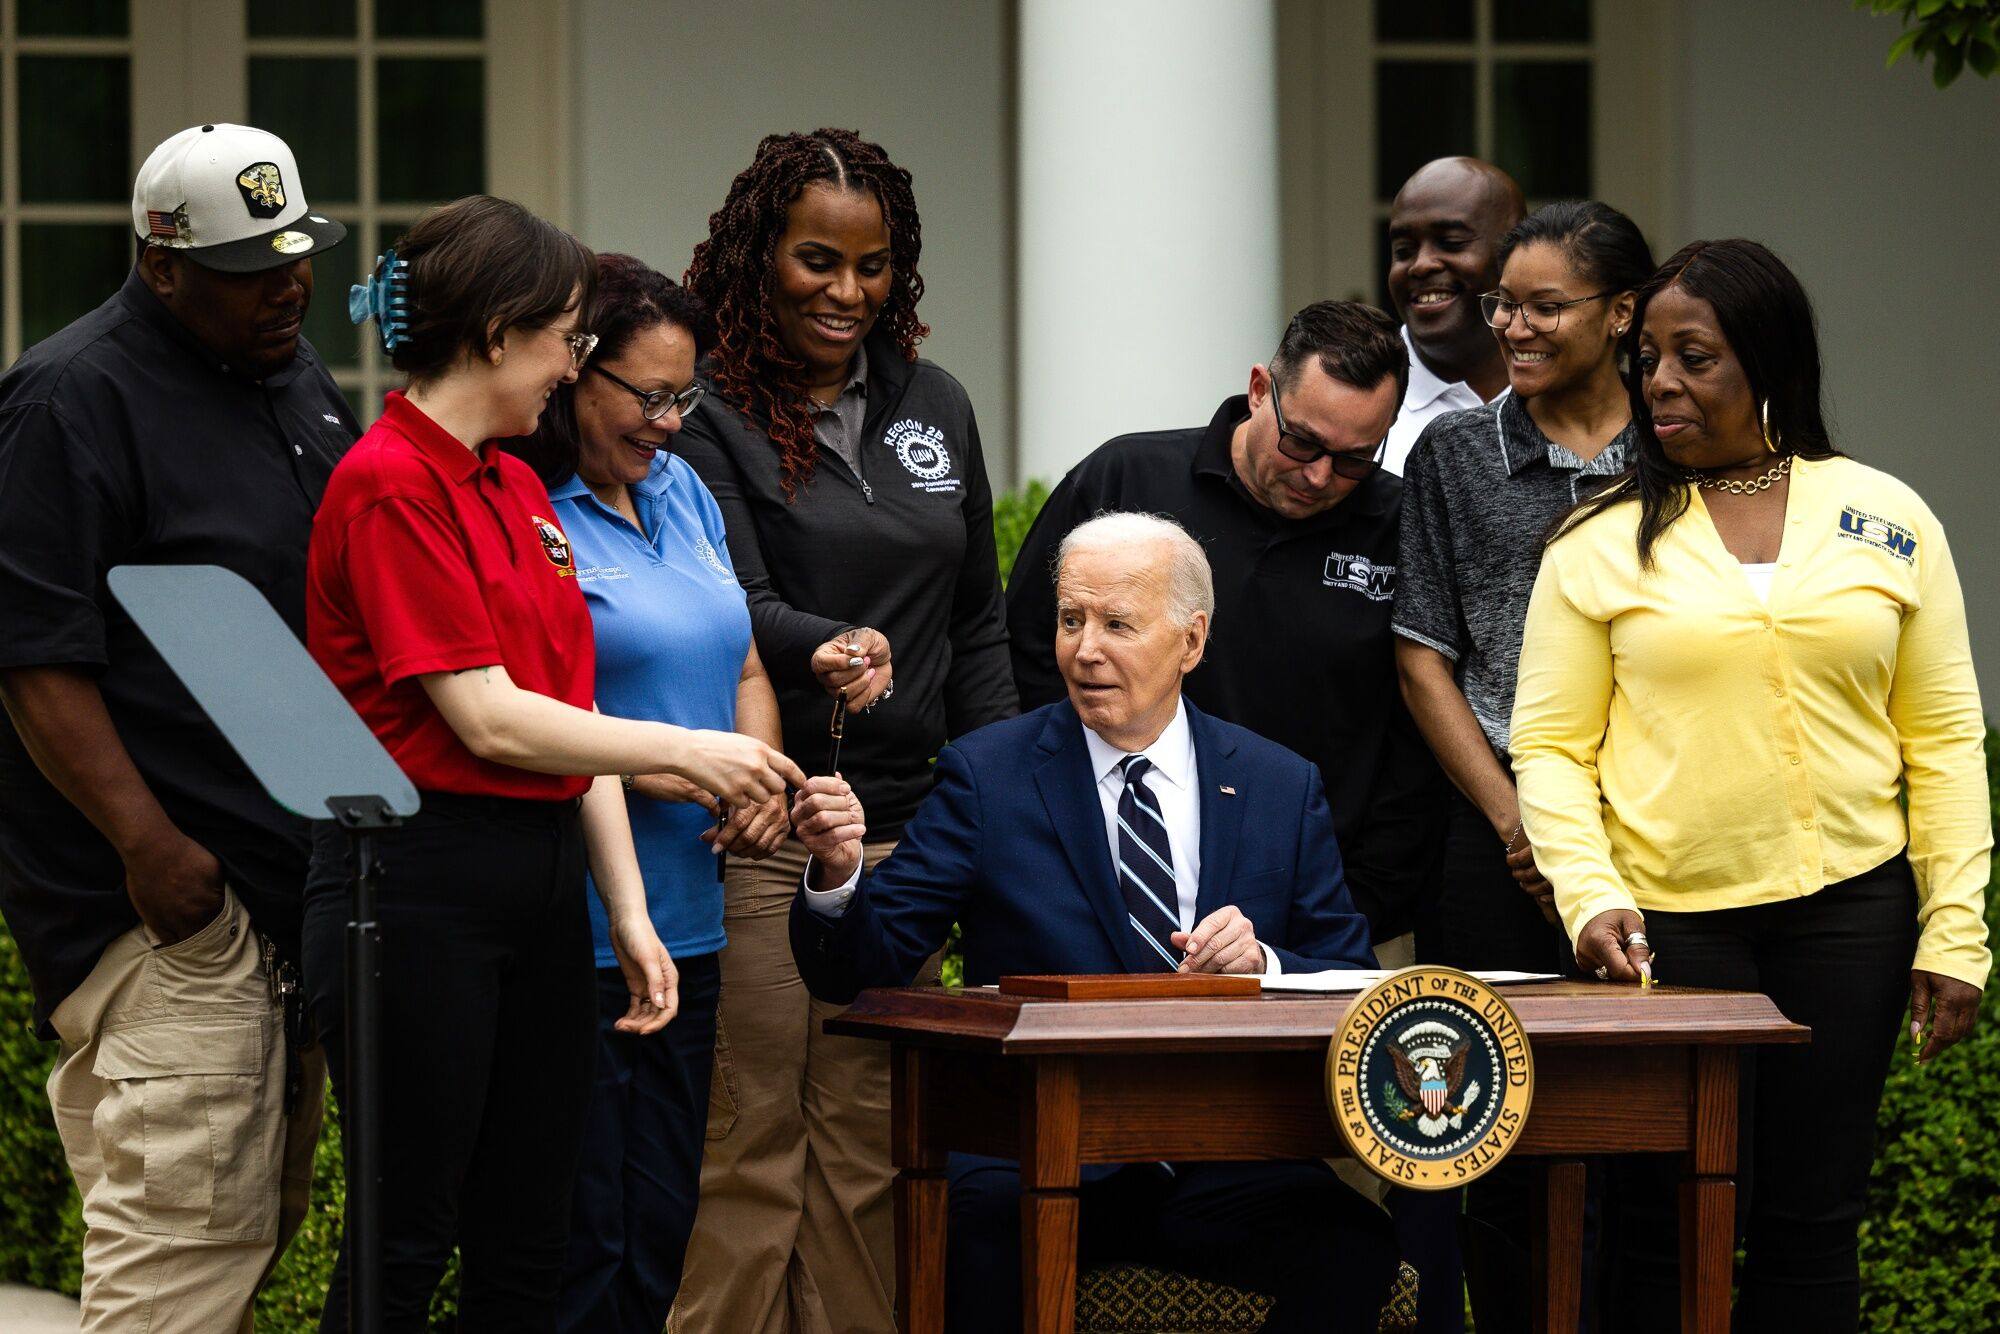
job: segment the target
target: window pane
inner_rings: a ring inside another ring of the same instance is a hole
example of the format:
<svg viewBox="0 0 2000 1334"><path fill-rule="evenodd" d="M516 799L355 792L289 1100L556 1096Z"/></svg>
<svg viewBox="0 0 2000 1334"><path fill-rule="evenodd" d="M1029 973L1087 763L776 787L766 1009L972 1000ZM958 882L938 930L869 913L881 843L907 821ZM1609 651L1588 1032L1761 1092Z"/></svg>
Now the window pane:
<svg viewBox="0 0 2000 1334"><path fill-rule="evenodd" d="M376 8L376 33L380 37L480 37L483 31L481 0L378 0Z"/></svg>
<svg viewBox="0 0 2000 1334"><path fill-rule="evenodd" d="M18 35L25 36L124 36L129 34L128 0L17 0L16 10Z"/></svg>
<svg viewBox="0 0 2000 1334"><path fill-rule="evenodd" d="M295 0L247 0L247 32L250 37L343 36L351 37L357 34L356 0L310 0L309 4ZM400 0L382 0L383 4L395 4Z"/></svg>
<svg viewBox="0 0 2000 1334"><path fill-rule="evenodd" d="M134 164L130 162L131 111L129 61L126 57L19 56L20 196L24 202L129 202L132 192Z"/></svg>
<svg viewBox="0 0 2000 1334"><path fill-rule="evenodd" d="M257 57L249 60L248 99L250 123L283 137L294 152L308 201L356 201L359 197L358 166L358 62L351 58L299 58Z"/></svg>
<svg viewBox="0 0 2000 1334"><path fill-rule="evenodd" d="M1501 62L1494 65L1496 163L1512 174L1529 199L1588 198L1591 192L1592 116L1591 68L1588 62Z"/></svg>
<svg viewBox="0 0 2000 1334"><path fill-rule="evenodd" d="M313 260L314 294L306 315L304 333L328 365L338 368L351 367L358 363L361 330L351 323L347 308L348 291L372 263L373 253L364 251L365 239L355 218L339 217L350 231L342 245Z"/></svg>
<svg viewBox="0 0 2000 1334"><path fill-rule="evenodd" d="M1391 200L1402 184L1418 167L1439 156L1475 153L1474 96L1474 69L1470 62L1411 62L1385 61L1376 64L1376 191L1378 200Z"/></svg>
<svg viewBox="0 0 2000 1334"><path fill-rule="evenodd" d="M1378 41L1471 41L1474 36L1473 0L1375 0L1376 37Z"/></svg>
<svg viewBox="0 0 2000 1334"><path fill-rule="evenodd" d="M1591 36L1590 0L1494 0L1494 37L1499 42L1545 41L1554 42L1588 42Z"/></svg>
<svg viewBox="0 0 2000 1334"><path fill-rule="evenodd" d="M22 338L24 347L44 339L105 301L122 283L135 261L135 242L128 225L28 224L21 227Z"/></svg>
<svg viewBox="0 0 2000 1334"><path fill-rule="evenodd" d="M378 198L391 202L425 202L455 198L484 189L483 64L479 59L411 59L380 59L377 81Z"/></svg>

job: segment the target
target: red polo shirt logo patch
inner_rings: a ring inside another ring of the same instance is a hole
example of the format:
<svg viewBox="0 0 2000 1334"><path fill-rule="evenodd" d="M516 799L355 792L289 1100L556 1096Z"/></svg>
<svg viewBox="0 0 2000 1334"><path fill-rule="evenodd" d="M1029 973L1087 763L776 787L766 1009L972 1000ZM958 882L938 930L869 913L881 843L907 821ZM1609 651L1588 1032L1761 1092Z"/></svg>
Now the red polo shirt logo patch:
<svg viewBox="0 0 2000 1334"><path fill-rule="evenodd" d="M575 573L571 548L564 534L553 522L539 515L532 515L532 520L537 530L544 552L551 564L556 567L559 577L573 577Z"/></svg>

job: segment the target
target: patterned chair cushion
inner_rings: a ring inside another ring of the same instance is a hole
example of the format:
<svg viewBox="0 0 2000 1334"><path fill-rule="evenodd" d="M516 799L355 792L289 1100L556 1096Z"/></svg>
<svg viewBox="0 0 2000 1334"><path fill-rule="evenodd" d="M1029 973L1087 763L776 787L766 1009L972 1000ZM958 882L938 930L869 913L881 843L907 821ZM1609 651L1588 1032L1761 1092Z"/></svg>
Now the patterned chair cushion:
<svg viewBox="0 0 2000 1334"><path fill-rule="evenodd" d="M1267 1297L1146 1266L1117 1264L1086 1268L1080 1275L1077 1289L1076 1334L1251 1334L1260 1329L1271 1304ZM1417 1274L1409 1265L1403 1264L1377 1327L1383 1334L1415 1328Z"/></svg>

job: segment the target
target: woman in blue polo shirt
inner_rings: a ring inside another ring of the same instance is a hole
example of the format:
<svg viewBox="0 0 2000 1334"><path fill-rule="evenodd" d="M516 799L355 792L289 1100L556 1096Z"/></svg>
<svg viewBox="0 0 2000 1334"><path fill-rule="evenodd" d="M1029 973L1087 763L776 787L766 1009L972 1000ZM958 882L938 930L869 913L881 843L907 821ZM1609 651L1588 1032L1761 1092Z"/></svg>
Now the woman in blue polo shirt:
<svg viewBox="0 0 2000 1334"><path fill-rule="evenodd" d="M541 474L573 550L577 581L588 605L597 645L596 700L606 714L749 734L779 744L777 701L754 648L746 602L731 565L718 506L690 467L664 448L702 393L693 383L703 308L693 295L628 255L599 255L597 297L589 331L598 337L595 355L578 380L552 393L536 434L509 445ZM559 1306L561 1330L658 1332L672 1306L695 1213L715 1038L724 909L719 856L764 857L788 832L783 800L731 812L681 778L658 774L625 776L630 818L651 919L678 968L679 1014L662 1033L641 1038L614 1029L629 1001L600 907L592 907L600 996L599 1053L585 1142L573 1194L571 1237Z"/></svg>

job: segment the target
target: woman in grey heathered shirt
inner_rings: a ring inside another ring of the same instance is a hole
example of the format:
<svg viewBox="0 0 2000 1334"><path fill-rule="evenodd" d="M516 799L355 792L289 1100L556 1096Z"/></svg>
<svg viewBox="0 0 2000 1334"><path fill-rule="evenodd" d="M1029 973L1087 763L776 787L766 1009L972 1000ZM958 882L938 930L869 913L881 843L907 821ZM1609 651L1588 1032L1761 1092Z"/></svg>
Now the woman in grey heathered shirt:
<svg viewBox="0 0 2000 1334"><path fill-rule="evenodd" d="M1397 590L1392 625L1403 694L1419 726L1454 785L1441 887L1435 911L1418 925L1418 960L1469 968L1573 972L1568 945L1523 829L1506 748L1522 629L1546 531L1581 498L1628 468L1634 443L1630 403L1619 369L1621 343L1629 337L1636 288L1654 269L1650 249L1636 225L1616 210L1595 201L1547 205L1516 226L1500 243L1501 286L1481 300L1507 360L1511 392L1483 407L1443 415L1426 427L1406 466ZM1528 1182L1501 1170L1470 1191L1472 1249L1469 1276L1479 1328L1527 1327L1527 1291L1482 1284L1481 1274L1527 1274L1527 1256L1506 1256L1507 1237L1527 1236Z"/></svg>

